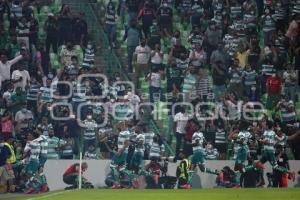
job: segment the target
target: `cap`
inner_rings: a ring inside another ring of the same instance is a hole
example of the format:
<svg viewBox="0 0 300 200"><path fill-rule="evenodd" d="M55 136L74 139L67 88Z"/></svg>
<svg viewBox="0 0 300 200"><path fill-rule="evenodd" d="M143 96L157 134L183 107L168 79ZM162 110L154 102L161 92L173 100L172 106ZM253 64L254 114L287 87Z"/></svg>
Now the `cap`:
<svg viewBox="0 0 300 200"><path fill-rule="evenodd" d="M48 17L53 17L55 15L52 13L48 13Z"/></svg>

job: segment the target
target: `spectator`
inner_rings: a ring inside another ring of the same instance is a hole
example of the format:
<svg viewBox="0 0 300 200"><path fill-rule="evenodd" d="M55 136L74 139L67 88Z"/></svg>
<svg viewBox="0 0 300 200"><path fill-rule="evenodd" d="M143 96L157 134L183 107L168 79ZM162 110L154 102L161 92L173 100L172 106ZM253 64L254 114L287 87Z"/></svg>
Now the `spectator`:
<svg viewBox="0 0 300 200"><path fill-rule="evenodd" d="M176 138L176 157L178 157L181 149L185 133L186 133L185 130L186 125L189 118L187 112L186 114L185 108L181 107L178 113L175 114L174 119L174 131Z"/></svg>
<svg viewBox="0 0 300 200"><path fill-rule="evenodd" d="M272 109L276 106L280 99L281 92L282 86L282 81L278 74L276 73L275 73L267 79L267 92L268 96L267 103L267 109Z"/></svg>
<svg viewBox="0 0 300 200"><path fill-rule="evenodd" d="M51 46L54 53L57 53L58 51L58 23L56 18L53 13L48 13L48 18L45 23L44 25L44 29L46 33L46 42L45 40L46 48L46 53L49 55Z"/></svg>
<svg viewBox="0 0 300 200"><path fill-rule="evenodd" d="M10 73L11 69L11 65L12 66L24 58L22 57L24 56L20 55L16 57L12 60L7 60L7 54L5 52L1 52L0 69L1 79L4 90L6 89L8 82L11 78Z"/></svg>
<svg viewBox="0 0 300 200"><path fill-rule="evenodd" d="M150 102L152 103L157 101L158 100L163 101L164 98L163 97L161 82L164 76L164 72L159 68L155 68L147 75L146 80L148 80L150 85L149 90L150 98Z"/></svg>
<svg viewBox="0 0 300 200"><path fill-rule="evenodd" d="M139 11L138 18L142 20L142 27L145 38L147 39L149 38L150 28L152 26L153 20L154 20L156 16L154 15L156 14L154 10L151 7L148 1L147 0L144 4L144 7Z"/></svg>
<svg viewBox="0 0 300 200"><path fill-rule="evenodd" d="M17 69L13 71L11 79L13 80L14 84L14 89L16 92L16 88L21 88L24 92L28 89L30 81L30 75L28 71L24 69L24 66L18 63L17 65Z"/></svg>
<svg viewBox="0 0 300 200"><path fill-rule="evenodd" d="M114 49L116 46L115 42L116 40L116 19L117 21L116 9L114 3L110 0L107 5L106 10L106 17L105 21L106 27L106 31L109 37L110 44Z"/></svg>
<svg viewBox="0 0 300 200"><path fill-rule="evenodd" d="M149 70L149 65L148 65L150 57L151 50L147 44L145 39L143 39L140 41L140 45L136 47L134 54L134 63L136 63L135 71L136 77L135 86L136 88L140 88L139 81L138 77L144 77L147 73Z"/></svg>
<svg viewBox="0 0 300 200"><path fill-rule="evenodd" d="M173 23L172 19L173 17L173 13L172 9L168 6L167 1L162 1L162 5L158 8L157 13L157 21L160 28L161 34L165 37L170 37L172 33L173 29L172 23Z"/></svg>
<svg viewBox="0 0 300 200"><path fill-rule="evenodd" d="M133 63L133 56L137 46L138 46L140 37L141 37L140 32L141 31L137 28L137 24L135 20L131 20L129 28L125 31L124 39L123 37L124 42L127 38L127 46L128 62L128 66L127 66L129 74L130 73L132 73L133 69L132 65Z"/></svg>

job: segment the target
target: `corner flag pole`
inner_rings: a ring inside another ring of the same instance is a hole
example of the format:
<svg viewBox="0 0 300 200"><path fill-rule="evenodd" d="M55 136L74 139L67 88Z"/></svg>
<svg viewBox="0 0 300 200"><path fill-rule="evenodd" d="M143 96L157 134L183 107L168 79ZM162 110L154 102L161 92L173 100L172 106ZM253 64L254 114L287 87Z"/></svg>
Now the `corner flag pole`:
<svg viewBox="0 0 300 200"><path fill-rule="evenodd" d="M80 152L79 157L79 178L78 189L80 190L82 187L82 152Z"/></svg>

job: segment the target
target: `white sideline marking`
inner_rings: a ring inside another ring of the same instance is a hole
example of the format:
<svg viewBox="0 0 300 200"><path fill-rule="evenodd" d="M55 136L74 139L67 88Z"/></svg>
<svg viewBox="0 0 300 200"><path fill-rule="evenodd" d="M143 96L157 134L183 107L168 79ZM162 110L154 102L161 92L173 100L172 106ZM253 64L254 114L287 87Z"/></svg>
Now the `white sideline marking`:
<svg viewBox="0 0 300 200"><path fill-rule="evenodd" d="M67 191L63 191L55 193L54 193L47 195L39 197L35 197L26 199L27 200L37 200L46 198L55 196L65 193L67 193L75 190L65 190Z"/></svg>

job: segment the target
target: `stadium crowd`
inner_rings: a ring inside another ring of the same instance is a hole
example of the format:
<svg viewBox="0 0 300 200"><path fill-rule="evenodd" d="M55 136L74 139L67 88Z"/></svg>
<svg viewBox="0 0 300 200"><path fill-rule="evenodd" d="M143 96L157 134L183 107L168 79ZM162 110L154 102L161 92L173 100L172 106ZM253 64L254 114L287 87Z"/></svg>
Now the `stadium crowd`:
<svg viewBox="0 0 300 200"><path fill-rule="evenodd" d="M124 72L133 77L134 86L129 87L123 83L125 77L120 73L100 75L104 71L95 65L96 53L95 38L90 37L84 13L72 11L68 5L62 5L59 11L46 13L47 17L42 20L40 8L44 5L51 5L53 1L21 0L0 0L0 81L1 91L0 192L23 191L27 193L45 192L49 190L43 171L44 165L48 159L78 159L79 152L83 152L83 159L112 159L108 184L114 188L122 188L120 179L126 176L131 186L134 174L147 177L149 185L157 186L160 173L159 161L181 161L177 171L179 188L189 188L197 165L202 172L216 174L218 186L230 187L245 184L247 177L256 172L261 177L264 162L269 161L273 167L272 182L273 187L286 186L281 179L295 179L295 173L288 167L288 159L300 159L299 116L296 111L299 104L300 30L300 2L289 0L176 0L151 1L131 0L116 2L109 0L105 6L104 25L112 50L121 48L127 56ZM154 133L149 122L153 119L159 124L155 117L155 106L158 101L168 103L167 130L161 129L161 133ZM219 171L205 167L205 159L235 159L235 181L226 181L228 168ZM264 179L254 180L253 187L265 185ZM171 158L165 147L175 148L175 156ZM149 165L143 166L143 159L151 161ZM149 101L149 107L139 106ZM78 184L74 178L74 188ZM119 37L123 32L125 37Z"/></svg>

